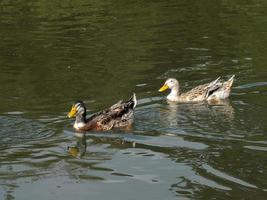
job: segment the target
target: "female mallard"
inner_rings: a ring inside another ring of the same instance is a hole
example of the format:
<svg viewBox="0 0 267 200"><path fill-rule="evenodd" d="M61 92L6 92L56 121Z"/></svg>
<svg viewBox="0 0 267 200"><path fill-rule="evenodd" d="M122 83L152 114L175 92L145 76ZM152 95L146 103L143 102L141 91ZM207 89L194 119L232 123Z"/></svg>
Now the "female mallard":
<svg viewBox="0 0 267 200"><path fill-rule="evenodd" d="M167 99L171 101L182 102L194 102L208 100L208 101L213 100L218 100L225 99L229 97L231 91L231 87L233 83L235 75L232 75L230 79L224 82L221 82L220 77L213 81L209 83L201 85L198 86L185 93L179 94L179 83L176 79L172 78L167 79L165 83L159 90L159 92L165 91L166 89L170 89L171 91L169 95L168 94Z"/></svg>
<svg viewBox="0 0 267 200"><path fill-rule="evenodd" d="M76 119L73 127L77 130L80 131L84 131L93 130L100 131L109 130L113 128L114 127L126 127L130 126L133 122L133 119L134 109L137 103L136 96L134 93L133 95L128 101L124 101L122 100L117 103L113 105L109 108L94 114L87 119L86 118L86 109L85 105L82 101L78 101L74 103L68 115L69 118L76 117Z"/></svg>

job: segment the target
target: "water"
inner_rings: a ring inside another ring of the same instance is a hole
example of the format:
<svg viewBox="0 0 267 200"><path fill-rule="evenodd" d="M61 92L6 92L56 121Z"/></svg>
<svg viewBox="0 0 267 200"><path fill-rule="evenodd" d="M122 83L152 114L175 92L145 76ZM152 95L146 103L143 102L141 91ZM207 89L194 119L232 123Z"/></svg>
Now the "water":
<svg viewBox="0 0 267 200"><path fill-rule="evenodd" d="M267 29L267 4L263 1L120 1L52 1L21 1L1 1L0 5L0 67L0 128L0 199L8 200L17 199L23 200L30 199L48 200L57 199L192 199L265 199L267 190L266 158L267 144L267 107L267 62L266 57ZM88 108L88 112L92 113L109 106L122 98L127 98L135 91L139 101L135 116L135 124L133 129L125 132L117 130L101 133L88 132L85 136L78 135L72 128L73 121L65 118L74 100L84 100ZM167 77L177 77L184 92L192 87L212 80L220 76L226 78L232 74L237 74L231 98L220 105L196 104L169 104L158 90Z"/></svg>

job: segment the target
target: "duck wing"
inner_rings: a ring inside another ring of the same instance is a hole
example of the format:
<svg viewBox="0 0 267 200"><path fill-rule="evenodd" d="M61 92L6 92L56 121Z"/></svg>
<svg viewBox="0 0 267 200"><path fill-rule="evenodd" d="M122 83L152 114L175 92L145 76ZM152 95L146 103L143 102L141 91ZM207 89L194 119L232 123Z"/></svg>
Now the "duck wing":
<svg viewBox="0 0 267 200"><path fill-rule="evenodd" d="M129 100L125 101L121 100L109 108L95 114L91 116L88 120L89 123L95 124L95 129L98 130L109 130L114 127L118 127L123 126L122 124L126 125L133 122L133 117L134 109L137 103L136 96L134 93L133 95Z"/></svg>
<svg viewBox="0 0 267 200"><path fill-rule="evenodd" d="M208 84L208 87L207 85L206 90L205 99L207 99L211 96L218 90L222 87L222 82L220 81L221 77L218 77L217 79Z"/></svg>
<svg viewBox="0 0 267 200"><path fill-rule="evenodd" d="M220 77L217 78L217 79L209 83L203 84L196 87L192 89L187 92L180 95L180 99L183 101L189 102L198 101L202 101L206 99L207 99L207 97L211 95L213 92L214 91L218 89L221 83L220 82Z"/></svg>
<svg viewBox="0 0 267 200"><path fill-rule="evenodd" d="M215 99L225 99L229 97L230 95L231 89L234 79L235 75L232 75L227 81L220 83L219 87L210 94L207 98L208 100Z"/></svg>

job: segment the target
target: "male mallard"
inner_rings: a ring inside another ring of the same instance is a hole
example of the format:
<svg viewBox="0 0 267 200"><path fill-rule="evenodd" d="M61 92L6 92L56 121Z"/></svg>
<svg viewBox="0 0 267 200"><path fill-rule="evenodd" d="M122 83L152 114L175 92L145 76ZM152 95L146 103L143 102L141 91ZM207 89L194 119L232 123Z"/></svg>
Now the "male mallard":
<svg viewBox="0 0 267 200"><path fill-rule="evenodd" d="M117 103L113 105L109 108L94 114L87 119L86 118L86 109L85 105L82 101L78 101L74 103L68 115L69 118L76 117L76 119L73 127L77 130L80 131L94 130L99 131L109 130L113 128L114 127L126 127L130 126L133 122L133 119L134 109L137 103L136 96L134 93L133 95L128 101L124 101L122 100Z"/></svg>
<svg viewBox="0 0 267 200"><path fill-rule="evenodd" d="M172 78L167 79L165 83L159 90L159 92L165 91L166 89L170 89L171 91L169 95L168 94L167 99L171 101L182 102L194 102L208 100L208 101L213 100L218 100L225 99L229 97L231 91L231 87L233 83L235 75L232 75L230 79L224 82L221 82L220 77L213 81L212 82L201 85L198 86L185 93L179 94L179 83L176 79Z"/></svg>

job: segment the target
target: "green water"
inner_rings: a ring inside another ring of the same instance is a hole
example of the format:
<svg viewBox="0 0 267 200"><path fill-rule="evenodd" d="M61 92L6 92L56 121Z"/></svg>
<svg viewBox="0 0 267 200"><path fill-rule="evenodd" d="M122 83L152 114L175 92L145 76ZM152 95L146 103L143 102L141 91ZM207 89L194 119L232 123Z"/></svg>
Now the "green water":
<svg viewBox="0 0 267 200"><path fill-rule="evenodd" d="M265 199L267 191L267 106L267 2L255 0L249 1L192 1L188 0L158 1L41 1L21 0L15 1L1 0L0 5L0 78L0 199L9 200L23 200L36 199L40 200L93 199L154 199L204 199ZM76 134L72 128L73 120L67 119L66 115L75 100L84 100L88 108L88 113L92 113L109 106L122 98L126 99L130 97L133 91L137 94L138 102L135 115L135 124L132 130L125 132L117 130L101 133L88 132L85 137ZM230 100L221 105L193 104L168 104L164 97L167 93L157 93L158 89L169 76L179 79L183 92L196 85L208 82L220 76L226 78L233 74L237 74ZM80 150L78 154L69 154L68 147Z"/></svg>

